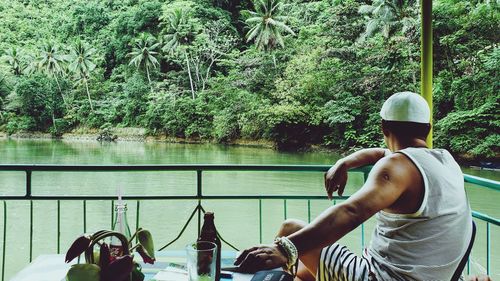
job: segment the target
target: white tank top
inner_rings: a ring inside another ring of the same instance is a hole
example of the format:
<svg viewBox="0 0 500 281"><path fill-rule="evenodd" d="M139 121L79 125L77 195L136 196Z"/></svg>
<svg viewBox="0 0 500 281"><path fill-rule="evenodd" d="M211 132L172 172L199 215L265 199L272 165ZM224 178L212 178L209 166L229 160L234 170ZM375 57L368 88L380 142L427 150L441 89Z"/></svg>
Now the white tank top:
<svg viewBox="0 0 500 281"><path fill-rule="evenodd" d="M470 242L472 230L472 219L471 212L465 192L463 175L459 166L447 150L439 149L414 148L407 148L398 152L407 156L415 165L422 175L425 191L422 203L418 211L412 214L394 214L381 211L376 215L377 222L368 251L374 262L374 270L379 280L450 280L464 254Z"/></svg>

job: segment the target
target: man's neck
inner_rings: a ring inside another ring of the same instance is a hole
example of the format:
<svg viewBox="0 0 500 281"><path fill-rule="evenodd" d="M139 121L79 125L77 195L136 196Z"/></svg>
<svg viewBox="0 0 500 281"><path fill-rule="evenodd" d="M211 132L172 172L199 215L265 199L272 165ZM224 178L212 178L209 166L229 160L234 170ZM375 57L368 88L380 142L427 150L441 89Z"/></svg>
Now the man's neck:
<svg viewBox="0 0 500 281"><path fill-rule="evenodd" d="M390 149L392 152L397 151L410 147L414 147L427 148L427 144L426 144L425 140L419 139L415 138L417 139L406 140L402 141L403 140L394 139L390 148Z"/></svg>

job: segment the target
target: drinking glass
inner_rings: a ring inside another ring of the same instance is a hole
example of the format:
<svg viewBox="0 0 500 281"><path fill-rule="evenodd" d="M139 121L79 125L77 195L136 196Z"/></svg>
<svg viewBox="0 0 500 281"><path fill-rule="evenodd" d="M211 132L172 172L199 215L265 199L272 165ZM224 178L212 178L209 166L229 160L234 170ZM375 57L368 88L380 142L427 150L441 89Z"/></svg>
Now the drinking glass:
<svg viewBox="0 0 500 281"><path fill-rule="evenodd" d="M187 259L188 281L215 281L216 274L216 270L217 248L216 244L211 242L205 241L197 241L197 242L190 244L186 247Z"/></svg>

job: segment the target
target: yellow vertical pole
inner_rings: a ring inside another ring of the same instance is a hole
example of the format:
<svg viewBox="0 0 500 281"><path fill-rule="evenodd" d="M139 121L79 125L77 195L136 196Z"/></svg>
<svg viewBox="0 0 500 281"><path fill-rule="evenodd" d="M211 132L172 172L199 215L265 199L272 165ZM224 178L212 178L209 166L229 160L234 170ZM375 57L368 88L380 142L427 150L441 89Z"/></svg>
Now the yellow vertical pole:
<svg viewBox="0 0 500 281"><path fill-rule="evenodd" d="M433 67L433 50L432 21L432 0L421 0L421 94L428 103L431 113L430 123L433 124L433 112L432 89ZM432 148L433 129L432 127L427 139L427 144L429 148Z"/></svg>

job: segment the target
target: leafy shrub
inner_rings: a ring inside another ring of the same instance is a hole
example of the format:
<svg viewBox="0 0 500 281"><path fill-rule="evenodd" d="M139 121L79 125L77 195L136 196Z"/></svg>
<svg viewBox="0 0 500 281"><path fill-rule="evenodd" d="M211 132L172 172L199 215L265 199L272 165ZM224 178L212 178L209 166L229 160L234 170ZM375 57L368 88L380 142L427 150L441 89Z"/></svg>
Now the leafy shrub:
<svg viewBox="0 0 500 281"><path fill-rule="evenodd" d="M500 113L499 99L495 99L475 109L452 112L436 123L436 145L442 147L449 149L454 152L467 155L471 155L480 158L496 158L500 153L500 149L498 132L500 131L500 121L498 117Z"/></svg>
<svg viewBox="0 0 500 281"><path fill-rule="evenodd" d="M15 91L15 95L19 103L19 112L21 115L32 119L32 122L25 122L22 128L30 131L41 130L41 131L46 130L53 124L53 119L62 115L63 104L61 95L59 92L55 82L46 76L41 74L37 74L29 77L21 78L16 85Z"/></svg>
<svg viewBox="0 0 500 281"><path fill-rule="evenodd" d="M239 136L238 116L232 113L230 109L226 109L221 111L216 115L214 117L214 129L213 134L215 138L218 142L227 142L234 139L238 138Z"/></svg>
<svg viewBox="0 0 500 281"><path fill-rule="evenodd" d="M164 93L160 93L151 96L146 114L146 125L151 132L158 133L162 132L170 136L177 137L210 138L212 127L212 117L205 100L201 97L194 99L187 96L176 97Z"/></svg>
<svg viewBox="0 0 500 281"><path fill-rule="evenodd" d="M120 101L123 105L123 110L124 114L122 124L126 126L135 126L140 125L144 115L147 109L147 99L150 92L150 87L142 76L137 73L130 78L126 81L123 87L124 97L122 96Z"/></svg>
<svg viewBox="0 0 500 281"><path fill-rule="evenodd" d="M315 118L311 118L311 113L320 111L316 109L312 109L308 107L289 104L282 104L280 105L274 105L269 107L263 112L262 117L265 121L268 129L267 134L275 143L277 148L280 150L299 150L307 148L310 145L314 143L318 143L324 131L324 127L319 126L319 123L315 123Z"/></svg>
<svg viewBox="0 0 500 281"><path fill-rule="evenodd" d="M252 138L258 135L262 135L263 127L259 126L258 118L255 111L263 104L257 96L246 91L230 88L225 88L226 92L220 93L220 96L211 102L212 114L214 115L213 126L213 135L215 139L220 142L227 142L243 136L243 137ZM250 116L256 118L250 120Z"/></svg>
<svg viewBox="0 0 500 281"><path fill-rule="evenodd" d="M6 125L6 130L7 134L12 134L18 132L28 131L32 131L36 129L37 126L34 119L29 116L13 116L13 117L9 119Z"/></svg>

